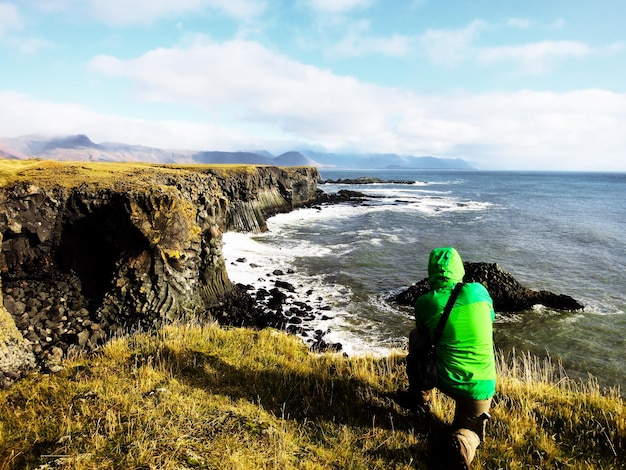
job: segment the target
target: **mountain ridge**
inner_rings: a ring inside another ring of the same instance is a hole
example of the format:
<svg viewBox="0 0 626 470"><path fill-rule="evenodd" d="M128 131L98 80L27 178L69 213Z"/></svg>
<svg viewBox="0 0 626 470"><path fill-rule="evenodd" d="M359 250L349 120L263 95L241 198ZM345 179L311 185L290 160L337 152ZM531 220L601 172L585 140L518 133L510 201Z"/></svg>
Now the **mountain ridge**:
<svg viewBox="0 0 626 470"><path fill-rule="evenodd" d="M0 139L0 158L17 159L37 158L67 161L136 162L175 164L193 163L214 164L253 164L281 166L312 166L320 168L424 169L474 169L467 161L459 158L443 158L431 156L400 155L393 153L342 153L320 152L308 150L291 150L276 156L266 150L244 151L225 151L213 150L199 151L180 149L163 149L133 144L114 142L95 143L86 134L78 134L52 137L34 134L17 137Z"/></svg>

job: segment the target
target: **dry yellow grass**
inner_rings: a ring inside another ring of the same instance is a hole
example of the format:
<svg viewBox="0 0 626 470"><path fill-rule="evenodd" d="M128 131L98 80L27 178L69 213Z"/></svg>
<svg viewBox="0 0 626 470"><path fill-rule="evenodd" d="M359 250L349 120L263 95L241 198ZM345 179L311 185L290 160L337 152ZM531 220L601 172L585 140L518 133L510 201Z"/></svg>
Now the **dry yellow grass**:
<svg viewBox="0 0 626 470"><path fill-rule="evenodd" d="M0 187L19 182L27 182L37 184L44 187L61 186L67 188L71 188L87 183L108 186L128 180L132 180L133 184L142 183L148 185L152 184L152 180L155 175L171 173L178 174L182 172L203 173L210 173L223 177L255 174L262 165L234 164L158 164L135 162L79 162L44 160L38 159L18 160L0 159ZM296 172L300 167L286 167L282 169L289 172Z"/></svg>
<svg viewBox="0 0 626 470"><path fill-rule="evenodd" d="M93 357L68 360L63 371L55 375L35 375L0 393L0 469L36 468L45 463L68 469L328 469L399 469L430 468L434 457L421 424L394 405L386 395L405 382L403 356L350 358L309 353L299 339L271 330L223 329L216 326L168 326L155 333L112 340ZM548 468L623 469L626 446L626 417L622 401L615 391L603 395L592 383L575 385L566 378L558 384L524 374L520 370L546 370L552 367L531 356L500 359L501 378L486 441L479 451L474 469ZM443 431L451 417L450 400L437 394L433 435Z"/></svg>

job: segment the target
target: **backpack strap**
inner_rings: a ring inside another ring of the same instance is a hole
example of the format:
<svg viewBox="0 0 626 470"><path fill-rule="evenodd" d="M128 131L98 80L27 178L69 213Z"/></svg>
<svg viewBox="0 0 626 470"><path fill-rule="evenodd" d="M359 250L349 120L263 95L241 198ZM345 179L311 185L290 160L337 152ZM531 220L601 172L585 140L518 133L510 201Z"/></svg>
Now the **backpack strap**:
<svg viewBox="0 0 626 470"><path fill-rule="evenodd" d="M448 319L454 304L458 295L464 284L462 282L456 284L449 298L435 331L432 338L432 342L433 346L437 344L443 332L443 330Z"/></svg>

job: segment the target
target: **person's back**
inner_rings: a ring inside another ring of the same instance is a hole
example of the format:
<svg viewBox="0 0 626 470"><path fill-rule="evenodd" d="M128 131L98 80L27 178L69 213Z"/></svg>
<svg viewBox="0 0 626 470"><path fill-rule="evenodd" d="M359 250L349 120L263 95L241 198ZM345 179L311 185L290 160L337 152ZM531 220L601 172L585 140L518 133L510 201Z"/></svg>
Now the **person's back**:
<svg viewBox="0 0 626 470"><path fill-rule="evenodd" d="M495 316L491 299L486 289L480 283L468 283L463 286L455 302L436 349L439 388L447 394L478 400L486 400L495 394L496 375L492 326ZM464 269L456 250L439 249L432 252L429 264L429 279L434 289L417 299L415 306L417 328L427 328L431 339L454 285L462 281Z"/></svg>
<svg viewBox="0 0 626 470"><path fill-rule="evenodd" d="M437 388L455 400L456 408L450 438L447 442L448 448L443 451L441 457L446 460L447 468L467 468L474 457L476 449L483 438L484 426L496 387L496 373L492 326L495 316L492 300L484 286L478 283L463 284L453 305L435 349L438 381ZM465 272L462 260L457 251L451 247L433 249L429 257L428 270L431 290L417 299L415 305L416 329L411 332L407 360L407 373L409 377L409 390L398 396L401 402L411 401L424 409L429 409L432 392L421 385L414 366L425 354L428 338L432 338L455 286L463 281Z"/></svg>

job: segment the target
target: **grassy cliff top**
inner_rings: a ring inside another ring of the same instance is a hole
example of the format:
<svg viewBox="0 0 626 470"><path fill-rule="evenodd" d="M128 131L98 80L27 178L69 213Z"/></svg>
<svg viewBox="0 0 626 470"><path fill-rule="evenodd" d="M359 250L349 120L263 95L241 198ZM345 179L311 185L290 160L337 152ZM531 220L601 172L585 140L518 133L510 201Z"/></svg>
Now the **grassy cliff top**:
<svg viewBox="0 0 626 470"><path fill-rule="evenodd" d="M53 468L90 469L138 468L153 469L402 469L431 468L434 456L427 437L440 435L452 418L451 400L437 393L431 432L388 399L388 393L405 384L403 356L349 358L309 353L299 339L270 329L259 331L181 325L165 327L157 332L112 340L94 356L67 360L61 373L50 375L35 374L0 393L0 469L40 468L47 463ZM563 376L561 369L531 356L507 357L499 356L499 385L485 442L480 448L473 469L617 469L626 466L626 411L617 391L601 393L594 382L576 383Z"/></svg>
<svg viewBox="0 0 626 470"><path fill-rule="evenodd" d="M0 187L22 182L28 182L36 184L44 188L60 185L66 188L72 188L85 183L91 183L105 186L126 181L134 183L145 183L149 184L152 177L165 174L180 174L185 172L204 173L209 173L224 177L241 174L254 174L262 165L232 164L198 164L176 165L144 163L84 162L71 162L34 159L24 160L14 160L0 159ZM287 171L295 171L296 167L283 167Z"/></svg>

